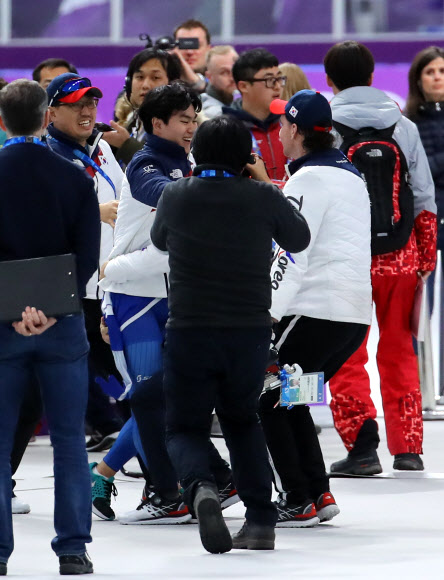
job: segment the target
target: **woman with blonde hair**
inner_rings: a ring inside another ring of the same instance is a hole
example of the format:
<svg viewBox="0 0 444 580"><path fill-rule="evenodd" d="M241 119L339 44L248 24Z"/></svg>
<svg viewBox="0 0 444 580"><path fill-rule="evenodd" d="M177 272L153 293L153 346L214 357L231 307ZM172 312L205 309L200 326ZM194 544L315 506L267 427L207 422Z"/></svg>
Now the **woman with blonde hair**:
<svg viewBox="0 0 444 580"><path fill-rule="evenodd" d="M297 92L304 89L311 89L310 84L305 74L298 65L291 63L282 63L279 67L281 74L286 77L286 84L282 87L280 99L288 100Z"/></svg>

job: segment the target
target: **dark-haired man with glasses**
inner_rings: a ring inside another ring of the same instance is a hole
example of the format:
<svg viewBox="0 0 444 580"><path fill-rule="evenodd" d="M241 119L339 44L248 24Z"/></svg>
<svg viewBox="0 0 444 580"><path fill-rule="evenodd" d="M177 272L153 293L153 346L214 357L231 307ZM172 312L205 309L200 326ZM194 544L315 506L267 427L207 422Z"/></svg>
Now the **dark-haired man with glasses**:
<svg viewBox="0 0 444 580"><path fill-rule="evenodd" d="M101 235L99 268L107 259L113 245L114 227L123 179L123 173L107 142L102 139L102 133L95 128L98 101L103 95L99 88L91 86L90 79L71 73L65 73L53 79L47 89L51 124L48 127L47 142L51 149L67 159L84 168L93 180L99 204L101 223ZM89 451L108 448L117 438L122 422L95 381L95 377L113 375L120 378L109 347L102 341L100 333L101 308L99 300L102 296L97 287L99 274L97 270L87 284L86 295L83 304L88 339L90 343L89 368L90 372L89 389L90 396L87 415L87 421L96 431L86 445Z"/></svg>
<svg viewBox="0 0 444 580"><path fill-rule="evenodd" d="M242 99L234 101L232 106L223 108L224 113L233 115L240 119L251 132L253 144L253 152L263 159L270 179L278 182L283 180L285 176L285 165L287 161L279 137L279 116L270 113L270 105L273 100L280 97L281 89L287 78L280 73L278 59L271 53L262 47L243 52L234 64L232 71L233 77Z"/></svg>

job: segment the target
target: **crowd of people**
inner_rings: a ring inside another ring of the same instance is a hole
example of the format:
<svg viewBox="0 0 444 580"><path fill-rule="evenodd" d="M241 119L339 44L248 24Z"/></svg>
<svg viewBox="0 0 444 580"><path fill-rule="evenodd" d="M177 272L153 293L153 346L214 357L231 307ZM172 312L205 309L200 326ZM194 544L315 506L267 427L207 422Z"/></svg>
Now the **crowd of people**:
<svg viewBox="0 0 444 580"><path fill-rule="evenodd" d="M95 122L102 91L65 59L51 58L35 67L32 81L19 78L0 90L0 125L6 137L0 155L0 175L9 195L0 197L0 262L75 253L82 312L60 317L39 310L39 304L23 304L22 320L0 322L0 418L5 434L0 441L0 575L5 575L13 546L12 513L28 513L31 507L15 494L13 477L44 410L54 451L55 509L53 549L60 561L60 574L85 574L94 571L85 546L91 539L91 512L103 520L117 519L111 501L116 492L114 477L135 456L145 480L139 507L118 517L125 525L184 524L197 520L203 547L212 554L233 549L274 550L276 527L311 527L332 519L340 510L332 493L318 434L307 404L282 407L280 388L263 390L266 370L279 376L280 368L297 362L305 373L322 373L331 390L333 422L349 454L331 465L330 472L351 475L380 474L378 423L366 371L368 334L375 304L380 336L377 358L389 450L397 470L424 470L421 393L410 322L417 284L432 275L443 232L440 122L444 97L444 50L433 46L418 54L411 67L406 112L372 83L375 64L370 50L358 41L344 41L330 48L324 59L327 81L335 96L330 103L312 87L297 64L281 62L264 47L238 53L232 45L213 46L205 24L191 19L175 28L174 39L195 39L198 48L148 46L131 59L110 126ZM246 508L245 525L231 537L221 511L241 500ZM210 438L215 411L229 452L231 465L223 460ZM88 463L87 451L108 451L101 461ZM272 502L272 483L279 496ZM85 416L89 437L85 444Z"/></svg>

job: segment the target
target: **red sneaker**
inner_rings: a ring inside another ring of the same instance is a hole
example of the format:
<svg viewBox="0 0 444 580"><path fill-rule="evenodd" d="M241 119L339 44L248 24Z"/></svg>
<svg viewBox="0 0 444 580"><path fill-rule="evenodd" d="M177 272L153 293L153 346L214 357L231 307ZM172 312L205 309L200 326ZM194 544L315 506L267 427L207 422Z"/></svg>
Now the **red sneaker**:
<svg viewBox="0 0 444 580"><path fill-rule="evenodd" d="M340 510L336 503L333 495L329 492L326 492L320 495L316 503L316 511L321 523L322 522L329 521L334 517L340 513Z"/></svg>
<svg viewBox="0 0 444 580"><path fill-rule="evenodd" d="M319 524L319 518L316 512L315 504L309 500L300 505L290 504L279 495L276 505L278 510L278 519L276 527L313 527Z"/></svg>

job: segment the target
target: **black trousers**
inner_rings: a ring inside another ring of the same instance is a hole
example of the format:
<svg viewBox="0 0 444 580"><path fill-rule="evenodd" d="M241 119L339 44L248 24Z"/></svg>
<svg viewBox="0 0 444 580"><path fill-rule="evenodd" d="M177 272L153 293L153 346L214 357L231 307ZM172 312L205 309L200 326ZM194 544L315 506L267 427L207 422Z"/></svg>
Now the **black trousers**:
<svg viewBox="0 0 444 580"><path fill-rule="evenodd" d="M275 406L279 399L279 388L261 395L259 413L272 461L277 491L286 493L288 503L299 504L308 499L315 501L323 493L330 490L322 452L308 405L296 405L289 410L285 407ZM332 321L303 317L284 317L275 327L275 342L278 347L280 365L298 363L305 372L324 372L325 383L331 378L362 343L368 329L367 325Z"/></svg>
<svg viewBox="0 0 444 580"><path fill-rule="evenodd" d="M272 484L272 474L268 460L264 437L257 416L258 397L263 386L264 374L267 365L271 333L271 328L187 328L183 329L167 329L165 352L164 381L167 413L166 417L168 450L184 489L186 505L192 506L197 483L204 481L216 483L210 467L208 444L213 412L215 407L230 455L233 477L239 495L246 507L246 517L248 521L266 525L274 525L277 519L276 508L271 500Z"/></svg>
<svg viewBox="0 0 444 580"><path fill-rule="evenodd" d="M126 408L119 403L111 405L108 397L94 380L98 375L106 379L112 374L119 380L122 380L116 367L110 346L103 341L100 331L100 321L102 314L100 300L82 299L87 337L91 347L88 359L89 379L89 391L86 421L92 429L106 435L120 430L124 422L121 415L126 419Z"/></svg>
<svg viewBox="0 0 444 580"><path fill-rule="evenodd" d="M130 403L140 436L141 442L148 464L149 475L152 485L163 495L177 495L177 485L178 477L165 447L165 416L166 410L163 383L163 371L155 374L148 379L134 385ZM224 485L230 481L232 477L231 469L227 462L223 460L212 442L208 438L208 449L210 469L218 486Z"/></svg>

